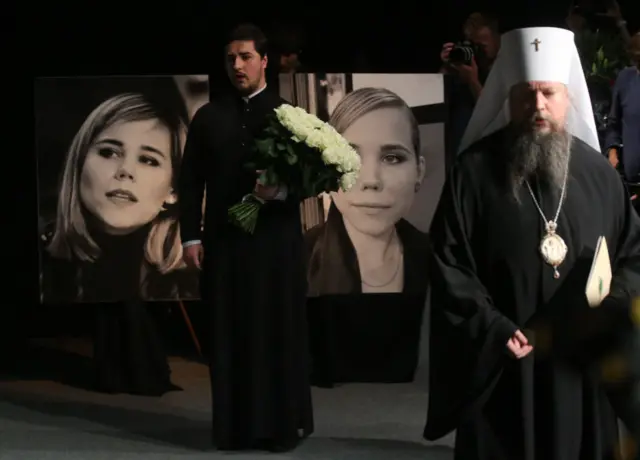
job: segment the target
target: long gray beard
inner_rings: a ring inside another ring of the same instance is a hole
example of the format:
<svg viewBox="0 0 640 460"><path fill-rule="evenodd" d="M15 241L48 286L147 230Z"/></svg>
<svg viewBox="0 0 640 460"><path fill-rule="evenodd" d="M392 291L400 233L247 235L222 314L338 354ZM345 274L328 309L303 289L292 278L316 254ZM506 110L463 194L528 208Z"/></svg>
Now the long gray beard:
<svg viewBox="0 0 640 460"><path fill-rule="evenodd" d="M534 176L548 185L553 189L561 189L564 185L571 153L572 136L565 131L561 131L542 134L534 132L526 132L513 130L509 138L508 151L508 178L512 194L516 201L520 204L520 192L526 180Z"/></svg>

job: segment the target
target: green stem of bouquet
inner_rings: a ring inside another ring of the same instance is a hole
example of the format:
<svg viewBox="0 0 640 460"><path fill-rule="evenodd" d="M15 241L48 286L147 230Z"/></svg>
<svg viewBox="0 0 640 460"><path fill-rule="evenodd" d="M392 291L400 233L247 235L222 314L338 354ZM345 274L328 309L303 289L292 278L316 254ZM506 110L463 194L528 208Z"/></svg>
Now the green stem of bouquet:
<svg viewBox="0 0 640 460"><path fill-rule="evenodd" d="M231 206L228 211L229 221L251 235L254 233L258 218L260 209L265 204L263 200L253 195L246 195L241 203Z"/></svg>

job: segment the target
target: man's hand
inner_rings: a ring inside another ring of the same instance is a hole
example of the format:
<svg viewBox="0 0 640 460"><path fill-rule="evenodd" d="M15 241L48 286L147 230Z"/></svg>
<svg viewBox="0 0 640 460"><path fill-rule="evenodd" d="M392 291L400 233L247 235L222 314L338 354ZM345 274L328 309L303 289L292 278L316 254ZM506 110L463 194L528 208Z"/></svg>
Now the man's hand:
<svg viewBox="0 0 640 460"><path fill-rule="evenodd" d="M479 80L478 67L474 56L472 58L470 65L460 64L450 64L458 73L460 77L463 81L469 85L479 84Z"/></svg>
<svg viewBox="0 0 640 460"><path fill-rule="evenodd" d="M196 268L200 270L204 256L204 249L202 244L194 244L183 248L183 259L188 268Z"/></svg>
<svg viewBox="0 0 640 460"><path fill-rule="evenodd" d="M442 48L440 55L441 60L444 64L449 62L449 56L452 49L454 48L455 44L453 43L445 43Z"/></svg>
<svg viewBox="0 0 640 460"><path fill-rule="evenodd" d="M254 189L253 194L258 197L264 200L272 200L277 196L279 189L279 185L271 186L265 185L261 182L260 177L264 172L263 170L259 170L255 172L258 176Z"/></svg>
<svg viewBox="0 0 640 460"><path fill-rule="evenodd" d="M617 170L620 163L619 162L619 157L618 150L615 148L610 148L608 152L608 158L611 165Z"/></svg>
<svg viewBox="0 0 640 460"><path fill-rule="evenodd" d="M511 337L507 343L507 348L510 354L517 359L521 359L525 357L533 350L533 346L528 343L528 340L524 334L519 330L515 332L514 337Z"/></svg>

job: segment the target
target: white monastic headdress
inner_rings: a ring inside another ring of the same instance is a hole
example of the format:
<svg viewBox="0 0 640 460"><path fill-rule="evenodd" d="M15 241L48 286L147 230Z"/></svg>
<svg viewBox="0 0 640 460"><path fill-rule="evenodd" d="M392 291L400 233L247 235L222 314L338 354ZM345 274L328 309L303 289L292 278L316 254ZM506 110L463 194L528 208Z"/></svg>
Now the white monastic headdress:
<svg viewBox="0 0 640 460"><path fill-rule="evenodd" d="M511 88L518 83L536 81L550 81L563 83L567 86L571 103L567 119L567 131L599 152L600 148L591 102L583 70L572 32L564 29L547 27L539 27L513 30L503 35L500 50L482 91L459 147L460 153L479 140L503 128L510 122L509 105L509 96Z"/></svg>

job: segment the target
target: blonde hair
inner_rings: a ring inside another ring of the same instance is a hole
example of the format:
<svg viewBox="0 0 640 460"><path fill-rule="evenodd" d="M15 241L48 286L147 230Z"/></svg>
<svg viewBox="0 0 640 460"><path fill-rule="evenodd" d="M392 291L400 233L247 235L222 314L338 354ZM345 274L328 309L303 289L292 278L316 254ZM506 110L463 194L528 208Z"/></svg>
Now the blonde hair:
<svg viewBox="0 0 640 460"><path fill-rule="evenodd" d="M101 250L90 234L87 226L85 212L79 193L79 182L86 157L91 146L102 132L117 123L152 120L156 119L170 130L171 138L171 152L172 182L175 187L182 155L181 138L186 126L178 117L162 111L140 94L125 93L113 97L103 102L90 113L76 134L67 153L62 173L56 213L55 230L47 250L54 257L68 259L76 258L84 262L92 262L99 258ZM182 266L182 250L177 217L168 211L159 214L152 223L144 248L145 260L163 274L170 272Z"/></svg>
<svg viewBox="0 0 640 460"><path fill-rule="evenodd" d="M368 88L360 88L348 94L342 99L339 102L330 116L329 123L341 134L345 132L353 123L363 116L375 110L386 108L397 108L404 112L410 125L411 131L412 144L417 162L420 157L421 151L420 135L417 121L410 108L405 101L395 93L385 88Z"/></svg>

